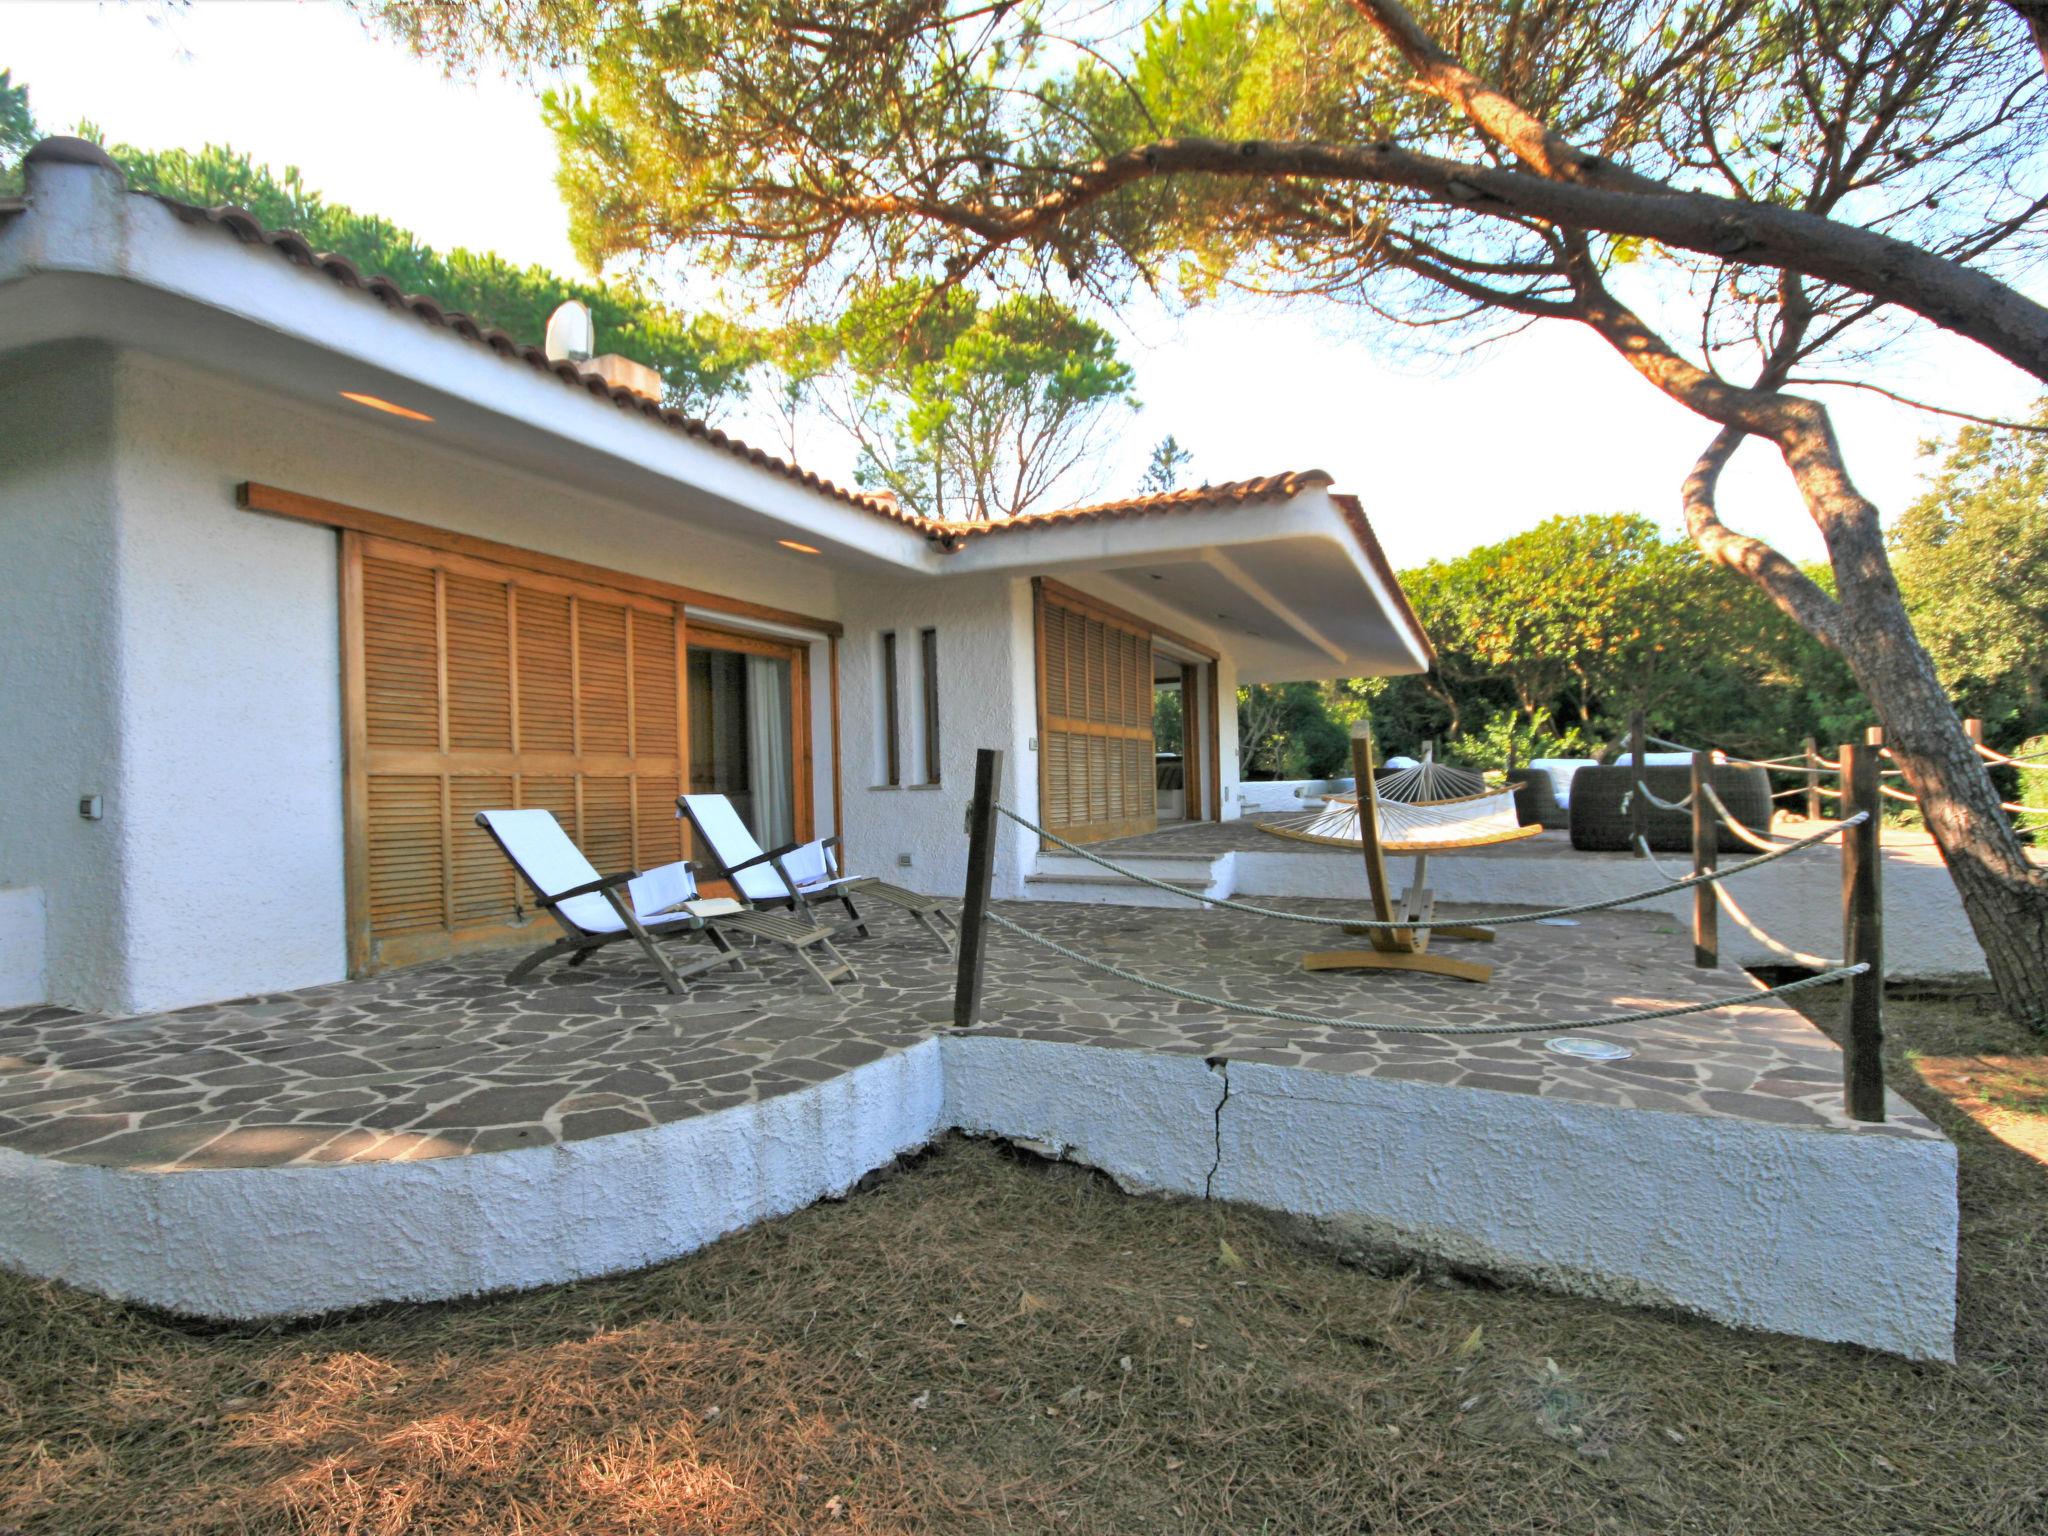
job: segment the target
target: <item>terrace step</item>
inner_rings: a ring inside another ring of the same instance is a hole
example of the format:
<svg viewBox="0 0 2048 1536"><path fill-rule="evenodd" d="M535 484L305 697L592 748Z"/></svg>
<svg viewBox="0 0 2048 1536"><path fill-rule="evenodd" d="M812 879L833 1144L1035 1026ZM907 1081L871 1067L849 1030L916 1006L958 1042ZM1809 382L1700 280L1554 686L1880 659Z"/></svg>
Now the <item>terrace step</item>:
<svg viewBox="0 0 2048 1536"><path fill-rule="evenodd" d="M1182 903L1172 895L1072 855L1051 853L1040 855L1035 871L1025 877L1025 899L1093 904L1181 907ZM1207 856L1135 854L1118 856L1119 863L1191 895L1223 896L1230 893L1232 861L1229 855Z"/></svg>
<svg viewBox="0 0 2048 1536"><path fill-rule="evenodd" d="M1179 881L1190 880L1206 883L1214 880L1228 855L1159 853L1112 853L1105 855L1116 863L1153 878ZM1090 860L1056 850L1039 853L1033 872L1037 876L1119 877Z"/></svg>

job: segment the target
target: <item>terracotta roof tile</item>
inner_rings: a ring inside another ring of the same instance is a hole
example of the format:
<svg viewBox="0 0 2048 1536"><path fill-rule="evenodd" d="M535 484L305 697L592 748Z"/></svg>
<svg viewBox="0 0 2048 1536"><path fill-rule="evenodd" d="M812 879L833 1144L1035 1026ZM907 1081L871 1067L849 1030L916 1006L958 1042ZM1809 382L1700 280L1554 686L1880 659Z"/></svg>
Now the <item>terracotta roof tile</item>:
<svg viewBox="0 0 2048 1536"><path fill-rule="evenodd" d="M845 487L741 441L695 417L608 384L569 361L551 361L541 347L521 342L501 329L483 325L466 313L446 308L427 296L407 293L387 276L363 274L354 263L336 254L320 252L295 231L268 229L249 212L232 206L202 207L159 196L155 199L186 223L204 222L222 228L248 244L266 246L302 267L324 274L342 286L367 292L388 306L487 346L502 356L528 364L627 410L632 410L815 491L909 527L923 529L926 521L898 509L893 501Z"/></svg>
<svg viewBox="0 0 2048 1536"><path fill-rule="evenodd" d="M1289 472L1169 492L1118 499L998 521L932 522L925 524L935 538L950 548L969 538L1072 522L1111 520L1287 499L1307 489L1331 485L1333 477L1321 470Z"/></svg>

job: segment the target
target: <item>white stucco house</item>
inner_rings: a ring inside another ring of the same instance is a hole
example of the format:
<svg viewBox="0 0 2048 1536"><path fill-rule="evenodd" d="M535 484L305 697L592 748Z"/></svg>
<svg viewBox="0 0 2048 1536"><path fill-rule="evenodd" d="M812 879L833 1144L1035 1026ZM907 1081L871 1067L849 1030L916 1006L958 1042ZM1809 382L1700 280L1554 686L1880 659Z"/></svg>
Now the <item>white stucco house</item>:
<svg viewBox="0 0 2048 1536"><path fill-rule="evenodd" d="M1167 809L1195 820L1236 814L1235 689L1240 683L1421 671L1430 651L1357 502L1311 471L1097 505L999 525L933 524L782 462L572 363L560 363L226 209L194 209L135 192L95 146L58 138L30 152L24 197L0 204L0 1005L40 1001L123 1014L298 987L467 948L539 940L525 896L471 818L496 803L550 806L604 869L678 857L680 786L729 791L767 844L837 831L850 867L938 893L961 888L962 808L977 747L1004 748L1013 802L1080 841L1146 828L1160 816L1151 719L1155 688L1181 689L1188 717L1184 788ZM998 894L1019 895L1038 849L1014 830L1000 851Z"/></svg>

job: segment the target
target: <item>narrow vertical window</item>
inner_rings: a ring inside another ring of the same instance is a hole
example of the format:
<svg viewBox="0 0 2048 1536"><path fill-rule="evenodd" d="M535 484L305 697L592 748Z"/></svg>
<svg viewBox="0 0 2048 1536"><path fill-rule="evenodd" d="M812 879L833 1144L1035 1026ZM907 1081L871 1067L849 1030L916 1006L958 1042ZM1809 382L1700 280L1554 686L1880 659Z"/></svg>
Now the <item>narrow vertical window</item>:
<svg viewBox="0 0 2048 1536"><path fill-rule="evenodd" d="M935 628L924 628L920 634L923 713L924 783L937 784L941 782L941 747L940 740L937 632Z"/></svg>
<svg viewBox="0 0 2048 1536"><path fill-rule="evenodd" d="M881 653L885 752L885 784L892 787L902 784L899 694L899 668L896 633L883 632Z"/></svg>

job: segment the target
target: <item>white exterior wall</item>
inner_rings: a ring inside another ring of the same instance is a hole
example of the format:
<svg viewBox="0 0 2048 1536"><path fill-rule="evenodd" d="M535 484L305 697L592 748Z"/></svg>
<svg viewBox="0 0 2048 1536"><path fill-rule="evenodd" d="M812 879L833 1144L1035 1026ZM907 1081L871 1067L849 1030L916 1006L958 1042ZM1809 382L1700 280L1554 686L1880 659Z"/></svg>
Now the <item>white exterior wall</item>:
<svg viewBox="0 0 2048 1536"><path fill-rule="evenodd" d="M1221 777L1221 820L1235 819L1242 814L1241 795L1241 775L1238 745L1237 702L1238 673L1234 656L1224 652L1217 663L1219 718L1218 736Z"/></svg>
<svg viewBox="0 0 2048 1536"><path fill-rule="evenodd" d="M117 938L124 962L117 1011L136 1012L331 981L346 974L337 537L332 529L253 515L234 506L231 477L265 433L262 409L182 373L128 354L118 364L117 401L122 762L108 805L117 806L129 905Z"/></svg>
<svg viewBox="0 0 2048 1536"><path fill-rule="evenodd" d="M964 813L972 792L975 752L991 745L1005 751L1003 801L1034 821L1038 816L1036 650L1031 583L1029 577L991 574L930 581L848 580L843 591L842 700L845 817L850 868L935 894L956 894L965 887ZM919 632L927 626L938 630L941 784L919 783L924 771ZM1239 815L1234 662L1226 655L1217 663L1223 818ZM897 634L902 787L886 786L881 635L892 628ZM994 886L998 899L1017 899L1038 855L1035 836L1012 822L1002 824ZM1159 608L1120 583L1062 573L1062 581L1186 634L1186 619ZM1220 649L1229 637L1199 630L1190 637Z"/></svg>
<svg viewBox="0 0 2048 1536"><path fill-rule="evenodd" d="M117 564L119 554L110 353L90 348L52 349L14 355L0 366L0 615L0 832L0 1006L45 1001L92 1002L118 991L124 911L120 857L121 806L112 777L119 760ZM77 801L88 793L108 796L106 820L81 819Z"/></svg>
<svg viewBox="0 0 2048 1536"><path fill-rule="evenodd" d="M0 523L9 622L0 635L9 683L0 693L0 790L0 999L135 1013L334 980L346 973L338 632L338 536L333 530L237 509L234 486L249 479L589 563L829 618L837 604L831 571L808 557L700 533L661 515L436 448L428 436L354 412L309 407L156 358L68 351L17 355L0 390L6 517ZM812 649L815 802L820 832L832 830L829 648L821 638ZM76 800L87 792L105 795L105 821L81 821Z"/></svg>
<svg viewBox="0 0 2048 1536"><path fill-rule="evenodd" d="M1005 752L1003 801L1035 818L1037 794L1035 651L1029 582L1023 578L990 575L929 581L862 579L845 583L843 617L847 627L841 649L841 705L846 834L850 868L933 894L957 894L964 888L967 844L963 829L978 750L989 746ZM920 631L929 626L938 632L940 783L924 784ZM897 633L902 787L887 787L881 635L891 628ZM999 897L1016 897L1029 864L1030 836L1009 822L1002 826L994 886Z"/></svg>

